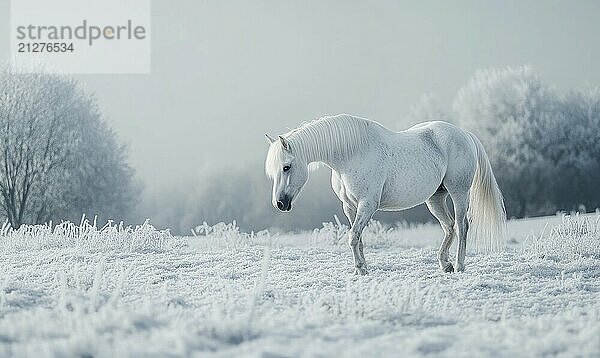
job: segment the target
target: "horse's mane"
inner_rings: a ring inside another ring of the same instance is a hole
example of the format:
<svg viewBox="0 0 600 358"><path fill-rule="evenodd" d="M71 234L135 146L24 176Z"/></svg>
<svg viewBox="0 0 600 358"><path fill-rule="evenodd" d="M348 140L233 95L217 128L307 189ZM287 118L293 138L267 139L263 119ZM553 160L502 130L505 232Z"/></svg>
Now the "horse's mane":
<svg viewBox="0 0 600 358"><path fill-rule="evenodd" d="M308 122L302 123L299 127L288 132L282 136L289 142L292 155L305 161L311 158L320 158L324 160L330 160L343 159L353 155L358 150L368 143L368 128L376 123L366 119L345 114L324 117ZM284 154L283 146L276 142L270 148L267 156L265 168L267 174L271 176L280 169Z"/></svg>

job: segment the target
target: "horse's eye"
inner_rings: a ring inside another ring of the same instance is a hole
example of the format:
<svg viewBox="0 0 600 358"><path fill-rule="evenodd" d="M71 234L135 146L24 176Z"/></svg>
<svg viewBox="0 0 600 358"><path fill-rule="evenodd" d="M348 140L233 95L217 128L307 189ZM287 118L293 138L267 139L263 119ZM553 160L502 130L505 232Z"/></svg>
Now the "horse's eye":
<svg viewBox="0 0 600 358"><path fill-rule="evenodd" d="M283 168L283 171L286 172L290 170L290 166L289 165L285 165Z"/></svg>

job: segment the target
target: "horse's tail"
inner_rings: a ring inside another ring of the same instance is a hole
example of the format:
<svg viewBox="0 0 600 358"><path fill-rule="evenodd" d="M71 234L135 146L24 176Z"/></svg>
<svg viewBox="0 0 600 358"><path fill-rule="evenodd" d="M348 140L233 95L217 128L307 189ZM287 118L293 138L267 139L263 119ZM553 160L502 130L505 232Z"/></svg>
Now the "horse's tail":
<svg viewBox="0 0 600 358"><path fill-rule="evenodd" d="M469 234L474 238L476 250L485 252L498 251L504 248L506 244L506 213L502 194L494 176L488 157L482 144L476 136L471 133L469 133L475 145L477 154L477 166L470 190L469 208L468 213L470 225L469 226Z"/></svg>

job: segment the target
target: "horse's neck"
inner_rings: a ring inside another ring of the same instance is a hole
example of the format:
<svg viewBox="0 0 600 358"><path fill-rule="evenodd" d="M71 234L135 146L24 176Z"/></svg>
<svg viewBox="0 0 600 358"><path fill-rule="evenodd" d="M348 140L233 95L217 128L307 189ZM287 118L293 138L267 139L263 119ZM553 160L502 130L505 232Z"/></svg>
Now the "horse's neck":
<svg viewBox="0 0 600 358"><path fill-rule="evenodd" d="M322 163L331 168L338 170L346 165L346 163L350 160L350 156L334 155L326 155L323 153L309 153L306 157L307 164L316 163Z"/></svg>
<svg viewBox="0 0 600 358"><path fill-rule="evenodd" d="M303 138L302 145L305 151L304 157L308 164L313 163L322 163L333 169L338 171L347 166L347 164L367 150L367 144L362 144L361 147L352 145L344 141L334 140L325 136L314 135L312 136Z"/></svg>

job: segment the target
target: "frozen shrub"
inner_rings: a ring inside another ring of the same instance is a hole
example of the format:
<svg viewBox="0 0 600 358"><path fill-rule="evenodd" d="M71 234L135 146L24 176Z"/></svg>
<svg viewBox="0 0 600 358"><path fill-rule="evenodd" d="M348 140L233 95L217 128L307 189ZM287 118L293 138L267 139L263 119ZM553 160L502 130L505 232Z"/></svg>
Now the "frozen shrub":
<svg viewBox="0 0 600 358"><path fill-rule="evenodd" d="M205 236L222 237L241 236L246 235L241 233L240 234L240 230L235 220L229 223L220 222L212 226L205 222L194 229L192 229L192 234L195 236L203 235Z"/></svg>
<svg viewBox="0 0 600 358"><path fill-rule="evenodd" d="M543 232L538 236L529 236L524 243L523 251L532 256L557 260L584 258L589 258L600 259L600 215L595 218L576 216L564 216L561 224L555 226L547 232Z"/></svg>
<svg viewBox="0 0 600 358"><path fill-rule="evenodd" d="M341 242L346 238L349 227L341 223L337 215L334 215L335 223L331 222L325 222L322 224L322 228L318 228L313 230L313 238L320 241L324 241L335 245Z"/></svg>
<svg viewBox="0 0 600 358"><path fill-rule="evenodd" d="M147 221L143 224L134 227L124 226L122 222L118 224L109 222L101 228L96 227L96 222L92 223L84 219L79 225L66 221L54 226L50 223L41 225L22 225L17 229L13 229L6 225L0 231L0 249L5 250L38 250L56 248L72 248L84 252L105 252L109 251L130 252L150 252L161 251L170 248L183 246L182 240L172 236L168 230L158 230Z"/></svg>

